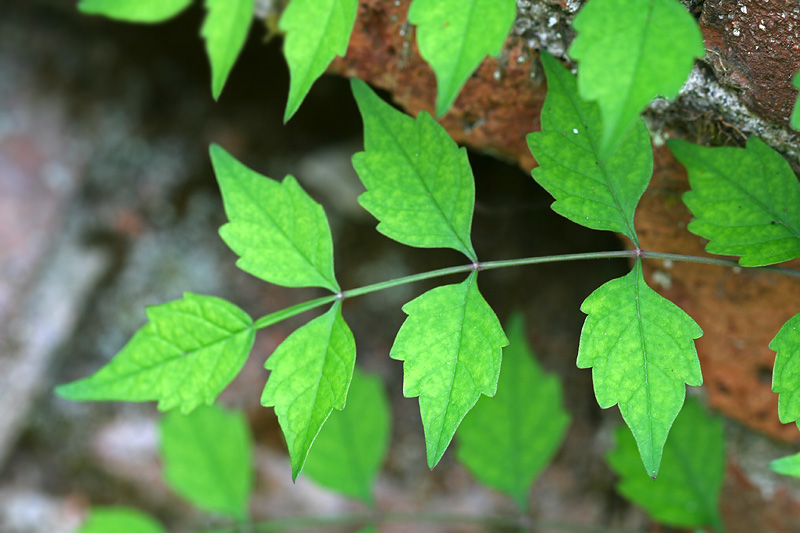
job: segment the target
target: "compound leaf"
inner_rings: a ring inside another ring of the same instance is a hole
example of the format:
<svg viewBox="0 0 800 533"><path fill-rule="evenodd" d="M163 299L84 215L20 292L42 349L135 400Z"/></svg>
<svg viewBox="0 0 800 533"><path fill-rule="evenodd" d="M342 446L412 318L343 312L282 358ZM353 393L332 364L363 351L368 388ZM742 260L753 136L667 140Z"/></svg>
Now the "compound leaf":
<svg viewBox="0 0 800 533"><path fill-rule="evenodd" d="M81 0L77 7L82 13L92 15L99 15L118 20L137 23L158 23L174 17L188 6L192 0Z"/></svg>
<svg viewBox="0 0 800 533"><path fill-rule="evenodd" d="M402 309L408 316L398 333L390 353L393 359L404 361L404 377L403 392L405 397L419 397L420 408L426 443L428 464L431 469L438 463L462 420L481 395L494 396L499 375L502 349L508 341L496 316L477 289L477 272L472 272L463 283L436 287L406 304Z"/></svg>
<svg viewBox="0 0 800 533"><path fill-rule="evenodd" d="M697 386L702 385L702 375L693 340L702 336L702 330L685 312L647 286L642 273L641 260L637 259L633 269L628 275L609 281L593 292L582 304L581 311L588 314L581 333L577 366L581 368L593 368L592 374L596 398L602 409L618 404L622 415L637 441L642 461L647 472L653 479L657 475L664 445L671 426L684 403L686 384Z"/></svg>
<svg viewBox="0 0 800 533"><path fill-rule="evenodd" d="M790 120L791 127L796 130L800 130L800 94L798 94ZM796 89L800 89L800 71L798 71L793 78L793 85Z"/></svg>
<svg viewBox="0 0 800 533"><path fill-rule="evenodd" d="M599 151L603 160L622 139L624 134L637 119L640 113L656 96L674 98L690 72L695 58L703 57L705 51L702 35L695 20L678 0L594 0L583 5L572 25L578 33L567 53L578 62L578 87L583 98L598 102L603 117L603 133Z"/></svg>
<svg viewBox="0 0 800 533"><path fill-rule="evenodd" d="M254 0L206 0L205 5L208 12L201 30L201 35L206 41L206 49L210 61L212 73L212 95L214 99L218 99L229 74L244 45L253 16L254 6Z"/></svg>
<svg viewBox="0 0 800 533"><path fill-rule="evenodd" d="M788 423L800 421L800 314L797 314L785 323L770 343L769 348L777 352L773 372L772 391L778 393L778 413L781 423Z"/></svg>
<svg viewBox="0 0 800 533"><path fill-rule="evenodd" d="M535 479L552 458L563 440L570 418L563 406L561 385L557 378L543 372L527 344L521 315L515 315L508 326L509 346L505 349L495 398L482 397L464 419L457 433L458 446L456 456L481 482L512 496L523 511L527 508L527 494Z"/></svg>
<svg viewBox="0 0 800 533"><path fill-rule="evenodd" d="M616 447L607 457L609 465L621 477L616 488L624 497L642 507L658 522L678 527L714 526L717 531L723 531L719 508L719 499L725 471L724 429L721 420L707 415L697 400L689 400L675 420L670 437L663 450L662 473L655 481L642 472L636 442L628 428L620 427L616 433Z"/></svg>
<svg viewBox="0 0 800 533"><path fill-rule="evenodd" d="M239 268L263 280L288 287L323 287L335 292L341 291L334 275L332 235L323 208L308 195L292 176L287 176L282 183L265 177L244 166L219 146L211 145L210 152L213 166L222 194L224 206L229 222L220 228L220 235L228 246L240 257L236 263Z"/></svg>
<svg viewBox="0 0 800 533"><path fill-rule="evenodd" d="M364 82L353 78L351 86L364 122L365 151L353 155L353 165L367 191L359 197L359 203L379 220L378 231L399 242L412 246L432 248L439 247L451 248L463 253L473 261L477 260L470 237L475 194L474 180L465 149L457 146L444 129L424 110L416 120L393 108L374 93Z"/></svg>
<svg viewBox="0 0 800 533"><path fill-rule="evenodd" d="M305 464L304 473L319 484L351 497L357 498L368 504L372 503L372 484L385 458L388 446L390 417L388 401L380 379L363 373L356 368L352 379L345 409L333 412L319 433Z"/></svg>
<svg viewBox="0 0 800 533"><path fill-rule="evenodd" d="M291 0L281 16L279 27L286 33L284 41L284 54L290 69L290 91L283 121L287 123L297 110L313 84L324 72L335 57L345 55L355 21L359 0Z"/></svg>
<svg viewBox="0 0 800 533"><path fill-rule="evenodd" d="M740 256L739 263L743 266L762 266L781 262L800 257L800 186L788 163L775 151L757 138L750 137L745 148L721 147L703 147L675 139L669 140L669 147L688 171L691 190L684 194L683 199L696 218L687 227L693 233L710 240L706 247L709 253Z"/></svg>
<svg viewBox="0 0 800 533"><path fill-rule="evenodd" d="M138 510L120 506L113 506L109 507L92 507L85 523L75 533L106 533L110 532L121 533L166 533L166 529L152 517Z"/></svg>
<svg viewBox="0 0 800 533"><path fill-rule="evenodd" d="M229 412L217 406L204 406L187 415L174 412L166 414L160 423L161 441L161 454L163 462L165 480L170 487L195 506L211 512L217 512L241 520L245 519L252 486L252 440L246 418L240 412Z"/></svg>
<svg viewBox="0 0 800 533"><path fill-rule="evenodd" d="M309 449L334 408L340 410L344 408L354 368L356 349L352 333L341 315L341 300L337 300L329 311L311 321L291 334L266 361L265 368L271 371L260 401L266 408L273 405L286 440L295 480L305 464Z"/></svg>
<svg viewBox="0 0 800 533"><path fill-rule="evenodd" d="M198 295L186 292L183 299L146 308L149 323L142 327L110 362L90 377L56 387L56 394L71 400L84 401L110 400L135 402L158 401L159 410L178 408L185 414L202 404L211 404L220 393L239 373L253 345L255 334L250 316L229 301L214 297Z"/></svg>
<svg viewBox="0 0 800 533"><path fill-rule="evenodd" d="M770 464L770 468L777 473L795 477L800 477L800 453L774 460Z"/></svg>
<svg viewBox="0 0 800 533"><path fill-rule="evenodd" d="M513 0L413 0L408 13L409 22L417 26L417 41L420 54L432 67L437 79L436 115L440 117L450 108L466 81L487 55L498 56L515 20L517 3Z"/></svg>
<svg viewBox="0 0 800 533"><path fill-rule="evenodd" d="M643 122L639 119L624 135L624 139L602 164L599 151L602 139L602 132L599 108L596 103L580 100L575 77L546 51L542 51L541 60L547 77L548 91L541 115L542 131L529 134L527 140L531 151L539 165L532 173L533 178L557 200L551 207L554 211L574 222L593 229L614 231L626 235L638 246L638 239L634 229L634 211L651 178L653 165L653 158L649 134Z"/></svg>

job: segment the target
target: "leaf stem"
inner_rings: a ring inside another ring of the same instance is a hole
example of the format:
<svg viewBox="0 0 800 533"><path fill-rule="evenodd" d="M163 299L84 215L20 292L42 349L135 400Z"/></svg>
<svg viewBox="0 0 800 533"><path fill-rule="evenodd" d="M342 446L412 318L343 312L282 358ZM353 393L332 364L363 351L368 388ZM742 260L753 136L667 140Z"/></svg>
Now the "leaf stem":
<svg viewBox="0 0 800 533"><path fill-rule="evenodd" d="M340 296L336 295L330 295L303 302L264 316L255 321L253 325L254 329L261 329L315 308L335 301Z"/></svg>
<svg viewBox="0 0 800 533"><path fill-rule="evenodd" d="M460 273L509 267L569 261L619 258L632 258L655 259L713 265L766 272L800 278L800 271L776 266L752 267L742 267L735 260L657 252L638 249L631 250L592 252L532 257L516 259L473 263L433 270L377 283L310 300L261 317L252 325L256 329L261 329L310 310L333 302L338 299L344 299L363 295L414 282Z"/></svg>

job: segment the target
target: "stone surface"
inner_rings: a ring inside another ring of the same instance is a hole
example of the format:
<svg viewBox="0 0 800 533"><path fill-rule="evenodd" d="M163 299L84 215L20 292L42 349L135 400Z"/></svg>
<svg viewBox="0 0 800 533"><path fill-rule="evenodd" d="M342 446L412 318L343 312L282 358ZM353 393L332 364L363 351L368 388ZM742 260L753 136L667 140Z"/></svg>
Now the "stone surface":
<svg viewBox="0 0 800 533"><path fill-rule="evenodd" d="M700 22L708 54L706 59L722 82L740 90L744 103L758 115L768 120L787 125L797 94L797 89L792 87L791 79L800 68L800 6L795 0L739 0L735 2L727 0L706 0L703 4Z"/></svg>

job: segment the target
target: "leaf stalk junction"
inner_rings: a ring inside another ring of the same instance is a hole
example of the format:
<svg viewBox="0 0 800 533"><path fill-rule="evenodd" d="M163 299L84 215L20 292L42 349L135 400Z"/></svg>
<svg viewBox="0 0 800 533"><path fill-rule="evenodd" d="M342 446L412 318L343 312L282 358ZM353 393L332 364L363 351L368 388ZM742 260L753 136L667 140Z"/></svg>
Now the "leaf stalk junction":
<svg viewBox="0 0 800 533"><path fill-rule="evenodd" d="M800 278L800 271L788 268L775 266L753 267L742 267L736 261L727 259L658 252L636 248L628 250L607 251L564 254L482 262L478 262L457 266L442 268L384 281L303 302L264 316L255 321L253 325L254 329L262 329L321 306L340 300L359 296L415 282L456 274L510 267L569 261L623 258L638 258L712 265L734 268L740 270L745 269Z"/></svg>

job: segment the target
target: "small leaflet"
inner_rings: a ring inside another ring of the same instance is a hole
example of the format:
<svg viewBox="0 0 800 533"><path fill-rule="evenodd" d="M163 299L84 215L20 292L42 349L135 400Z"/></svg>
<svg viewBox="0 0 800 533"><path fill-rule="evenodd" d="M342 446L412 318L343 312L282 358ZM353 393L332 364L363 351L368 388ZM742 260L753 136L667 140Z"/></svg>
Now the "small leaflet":
<svg viewBox="0 0 800 533"><path fill-rule="evenodd" d="M291 0L281 16L279 27L286 34L284 40L284 54L290 70L290 85L288 101L284 116L284 122L288 122L299 107L313 84L324 72L335 57L345 55L354 25L358 7L358 0Z"/></svg>
<svg viewBox="0 0 800 533"><path fill-rule="evenodd" d="M389 404L383 385L378 377L365 374L356 367L349 390L346 407L341 411L333 411L317 437L305 463L304 474L321 485L347 496L356 498L369 505L373 504L372 489L374 481L385 459L389 444L390 418Z"/></svg>
<svg viewBox="0 0 800 533"><path fill-rule="evenodd" d="M333 409L343 410L355 365L356 348L352 333L341 315L341 300L337 300L328 312L316 318L295 331L284 341L266 361L265 368L271 371L260 401L266 408L273 405L286 441L292 465L293 479L297 478L305 463L310 447Z"/></svg>
<svg viewBox="0 0 800 533"><path fill-rule="evenodd" d="M172 18L189 6L193 0L81 0L77 6L79 11L89 15L101 15L109 18L127 22L140 23L157 23Z"/></svg>
<svg viewBox="0 0 800 533"><path fill-rule="evenodd" d="M790 120L791 127L796 130L800 130L800 94L798 94ZM796 89L800 89L800 70L795 75L793 79L793 85Z"/></svg>
<svg viewBox="0 0 800 533"><path fill-rule="evenodd" d="M440 286L425 293L405 305L402 309L408 316L398 333L390 353L393 359L404 361L404 376L403 393L406 398L418 397L426 442L428 465L431 469L439 462L460 423L481 395L494 396L499 375L502 349L508 342L498 319L477 288L477 272L472 272L463 283Z"/></svg>
<svg viewBox="0 0 800 533"><path fill-rule="evenodd" d="M646 283L642 273L641 260L637 259L632 271L626 276L609 281L594 291L582 304L581 311L588 315L581 332L577 364L578 368L591 368L596 398L601 408L608 408L618 403L622 415L637 441L642 461L649 476L655 478L658 473L664 445L673 422L683 406L686 392L685 385L700 386L703 380L694 341L702 335L702 330L683 310L651 289Z"/></svg>
<svg viewBox="0 0 800 533"><path fill-rule="evenodd" d="M642 472L636 442L628 429L620 426L616 433L616 447L607 457L608 463L620 478L617 485L618 492L630 501L644 508L654 520L667 525L683 528L710 526L719 532L724 531L718 506L725 472L725 445L723 424L719 418L709 416L699 402L693 399L688 401L675 421L669 439L664 447L661 474L655 481Z"/></svg>
<svg viewBox="0 0 800 533"><path fill-rule="evenodd" d="M425 110L415 119L397 110L382 100L363 82L353 78L351 86L364 122L365 151L353 155L353 165L367 191L359 197L359 203L380 221L378 231L397 241L410 246L430 248L444 247L460 251L473 261L477 260L470 236L475 197L474 179L465 148L459 148L446 132Z"/></svg>
<svg viewBox="0 0 800 533"><path fill-rule="evenodd" d="M602 141L598 150L604 160L622 140L624 135L654 97L674 98L690 73L695 59L704 57L705 49L701 33L695 20L678 0L593 0L582 7L572 23L577 35L568 51L569 56L578 62L578 85L582 98L598 102L602 114L603 128Z"/></svg>
<svg viewBox="0 0 800 533"><path fill-rule="evenodd" d="M210 62L212 74L212 95L215 100L219 98L229 74L243 47L253 18L254 0L206 0L205 4L207 13L200 35L205 39L207 52Z"/></svg>
<svg viewBox="0 0 800 533"><path fill-rule="evenodd" d="M495 398L482 397L464 419L457 432L456 458L481 482L511 496L524 512L527 508L527 495L536 478L553 457L563 441L570 418L563 405L563 396L560 382L557 377L544 373L527 344L522 316L515 315L508 326L509 346L505 348Z"/></svg>
<svg viewBox="0 0 800 533"><path fill-rule="evenodd" d="M772 391L778 394L778 410L779 420L783 423L800 422L800 314L797 314L785 323L770 343L768 348L777 352L773 372Z"/></svg>
<svg viewBox="0 0 800 533"><path fill-rule="evenodd" d="M222 194L225 211L229 221L219 229L224 242L239 256L237 267L265 281L288 287L322 287L338 294L340 288L334 274L333 257L333 243L330 228L323 208L308 195L292 176L287 176L282 183L265 177L244 166L219 146L211 145L210 152L213 166Z"/></svg>
<svg viewBox="0 0 800 533"><path fill-rule="evenodd" d="M723 147L703 147L675 139L667 142L671 150L688 171L691 190L683 194L683 200L696 218L687 226L690 231L709 240L705 251L716 254L740 256L739 264L751 267L769 265L800 257L800 185L790 166L782 156L757 138L751 136L745 148Z"/></svg>
<svg viewBox="0 0 800 533"><path fill-rule="evenodd" d="M247 519L247 509L253 485L252 439L246 418L241 412L230 412L213 405L199 408L187 416L173 411L165 415L160 423L161 441L161 453L166 483L177 493L197 507L210 512L219 513L240 520Z"/></svg>
<svg viewBox="0 0 800 533"><path fill-rule="evenodd" d="M86 521L75 533L167 533L166 529L152 517L138 510L121 506L112 506L108 507L92 507Z"/></svg>
<svg viewBox="0 0 800 533"><path fill-rule="evenodd" d="M527 140L531 151L539 165L532 173L533 178L557 200L550 206L557 213L576 223L593 229L614 231L625 235L638 247L638 240L634 227L634 211L651 178L653 166L653 158L649 134L641 119L637 119L605 162L601 163L599 149L602 139L602 127L597 103L584 101L579 97L575 77L551 55L543 50L541 56L548 83L548 91L541 115L542 131L529 134Z"/></svg>
<svg viewBox="0 0 800 533"><path fill-rule="evenodd" d="M255 336L251 318L242 310L226 300L186 292L182 299L146 308L149 323L142 327L111 361L91 376L56 387L56 393L61 397L76 401L126 401L133 402L158 401L158 409L162 411L178 408L185 414L203 404L211 404L227 385L238 375L250 352Z"/></svg>
<svg viewBox="0 0 800 533"><path fill-rule="evenodd" d="M800 453L774 460L770 464L770 468L775 472L784 475L796 477L800 477Z"/></svg>
<svg viewBox="0 0 800 533"><path fill-rule="evenodd" d="M408 13L409 22L417 26L417 42L420 54L433 68L437 81L436 115L441 118L452 105L465 82L487 56L498 57L516 18L516 0L413 0Z"/></svg>

